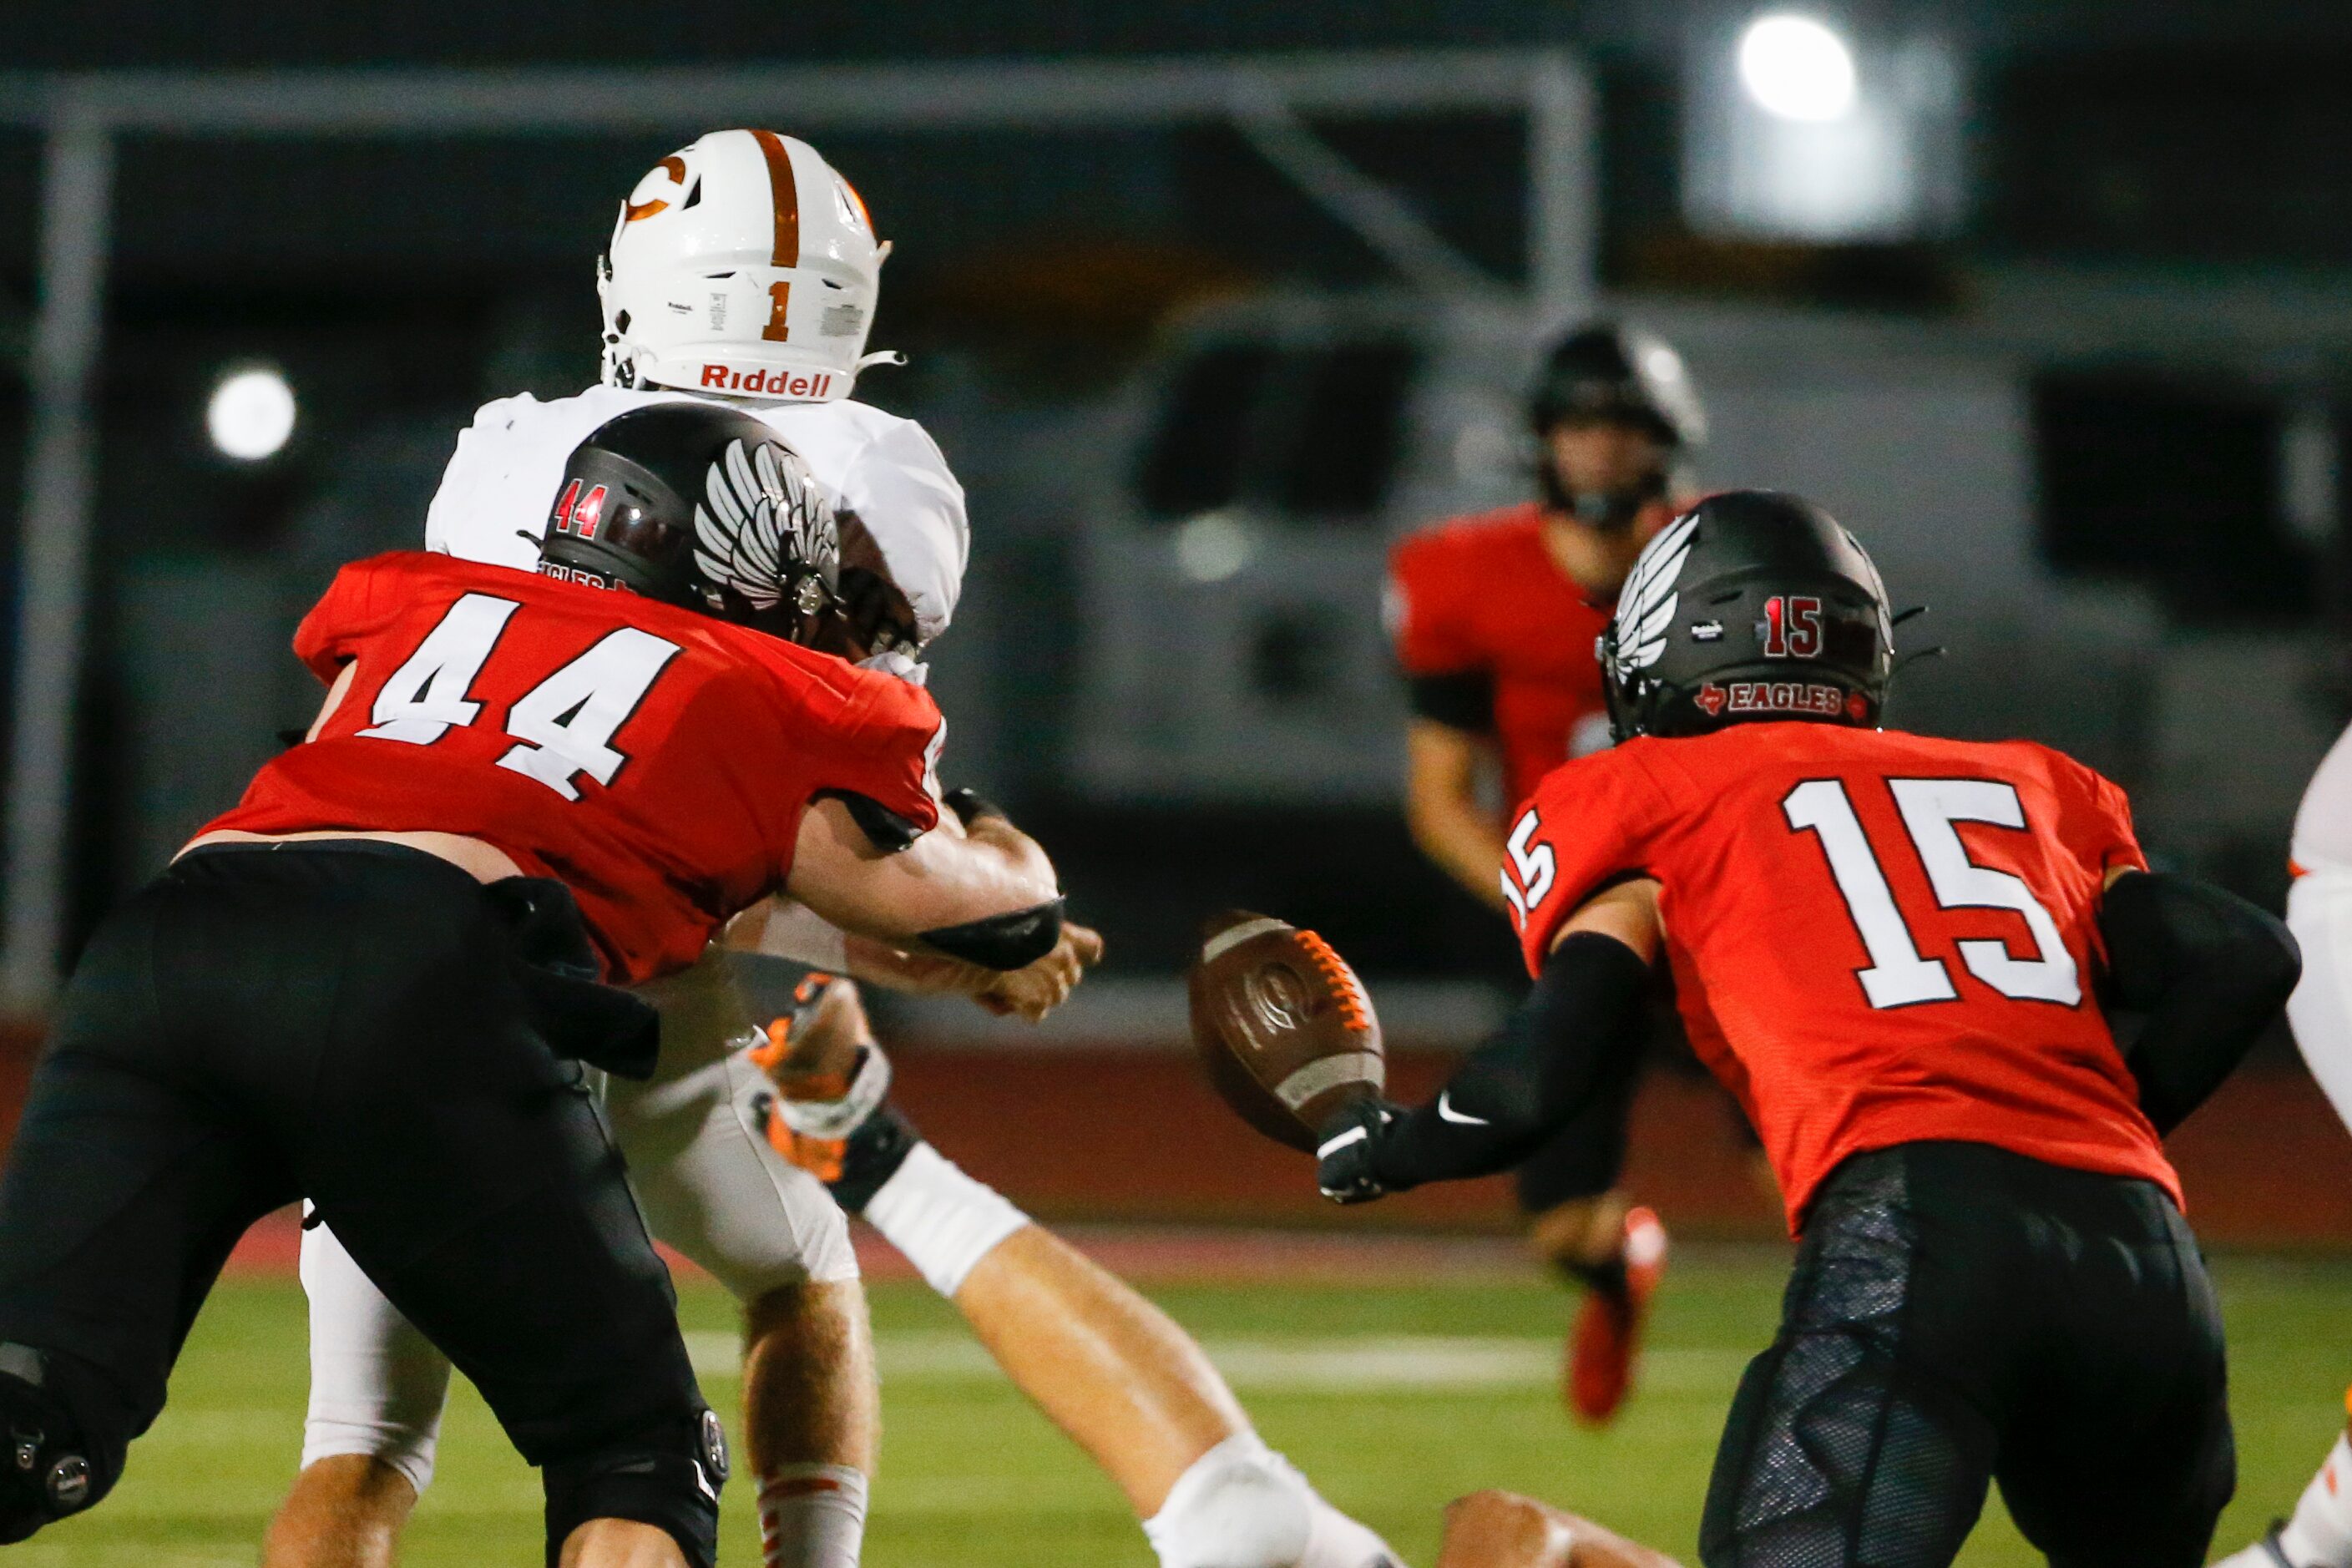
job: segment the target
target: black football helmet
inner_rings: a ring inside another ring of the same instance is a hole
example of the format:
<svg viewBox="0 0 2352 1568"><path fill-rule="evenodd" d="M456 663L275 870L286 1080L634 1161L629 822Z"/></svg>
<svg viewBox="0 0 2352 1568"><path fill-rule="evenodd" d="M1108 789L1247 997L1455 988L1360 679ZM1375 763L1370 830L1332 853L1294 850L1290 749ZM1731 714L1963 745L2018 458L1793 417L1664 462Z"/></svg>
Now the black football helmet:
<svg viewBox="0 0 2352 1568"><path fill-rule="evenodd" d="M746 413L709 404L679 401L635 409L603 424L572 452L541 539L540 571L544 574L638 594L804 644L816 640L837 610L840 544L832 499L770 426Z"/></svg>
<svg viewBox="0 0 2352 1568"><path fill-rule="evenodd" d="M1705 412L1678 353L1654 333L1608 321L1594 321L1572 331L1553 344L1528 395L1529 420L1536 435L1545 436L1557 425L1572 421L1629 423L1647 428L1664 445L1681 449L1703 444L1707 427Z"/></svg>
<svg viewBox="0 0 2352 1568"><path fill-rule="evenodd" d="M1799 720L1877 728L1894 666L1891 607L1876 568L1853 537L1821 508L1792 495L1750 489L1711 496L1658 532L1633 567L1598 649L1612 732L1621 741L1638 735L1677 737L1706 733L1739 721Z"/></svg>
<svg viewBox="0 0 2352 1568"><path fill-rule="evenodd" d="M1601 321L1572 331L1552 347L1527 400L1530 426L1539 443L1562 424L1622 424L1647 431L1670 455L1696 447L1705 440L1706 417L1678 353L1655 334ZM1564 484L1548 450L1539 458L1538 478L1548 505L1598 527L1629 527L1642 508L1667 493L1671 476L1664 464L1633 486L1619 491L1576 493Z"/></svg>

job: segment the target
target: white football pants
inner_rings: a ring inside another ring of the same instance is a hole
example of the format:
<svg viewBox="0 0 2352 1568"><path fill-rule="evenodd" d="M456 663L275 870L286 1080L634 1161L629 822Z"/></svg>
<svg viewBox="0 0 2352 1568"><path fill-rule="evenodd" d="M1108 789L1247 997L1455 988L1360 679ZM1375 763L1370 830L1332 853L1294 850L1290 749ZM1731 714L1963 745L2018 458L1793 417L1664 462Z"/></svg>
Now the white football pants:
<svg viewBox="0 0 2352 1568"><path fill-rule="evenodd" d="M651 1233L709 1271L746 1304L782 1286L856 1279L858 1270L845 1216L817 1179L777 1155L752 1118L751 1103L766 1086L758 1068L702 1030L666 1034L661 1066L646 1084L610 1079L604 1088L606 1116ZM446 1359L397 1313L323 1226L304 1234L299 1270L310 1305L311 1376L302 1465L337 1454L374 1456L398 1469L421 1493L429 1482L450 1370Z"/></svg>

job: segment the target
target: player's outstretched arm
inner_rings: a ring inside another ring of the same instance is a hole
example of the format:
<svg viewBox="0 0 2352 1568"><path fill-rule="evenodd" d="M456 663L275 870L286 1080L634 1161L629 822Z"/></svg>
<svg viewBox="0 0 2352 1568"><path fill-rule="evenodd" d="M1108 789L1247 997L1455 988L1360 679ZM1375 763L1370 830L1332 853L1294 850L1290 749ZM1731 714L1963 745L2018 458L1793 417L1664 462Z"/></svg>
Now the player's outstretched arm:
<svg viewBox="0 0 2352 1568"><path fill-rule="evenodd" d="M1529 994L1488 1040L1466 1058L1434 1100L1409 1112L1371 1100L1352 1104L1324 1129L1318 1150L1318 1182L1326 1195L1346 1204L1431 1182L1486 1175L1513 1167L1584 1106L1618 1055L1640 1047L1634 1027L1657 941L1656 884L1637 880L1597 894L1565 922Z"/></svg>
<svg viewBox="0 0 2352 1568"><path fill-rule="evenodd" d="M2279 1015L2301 974L2301 957L2295 940L2283 923L2251 903L2218 888L2172 873L2127 871L2111 882L2097 918L2108 959L2109 1001L2147 1016L2129 1049L2126 1059L2138 1081L2142 1109L2160 1133L2168 1133L2199 1107L2242 1059L2264 1028Z"/></svg>
<svg viewBox="0 0 2352 1568"><path fill-rule="evenodd" d="M893 853L877 846L841 800L827 797L813 804L803 818L786 892L820 917L852 935L874 939L911 951L941 954L992 970L1017 970L1053 952L1061 935L1060 894L1052 864L1039 846L999 814L978 814L968 826L944 812L938 826Z"/></svg>

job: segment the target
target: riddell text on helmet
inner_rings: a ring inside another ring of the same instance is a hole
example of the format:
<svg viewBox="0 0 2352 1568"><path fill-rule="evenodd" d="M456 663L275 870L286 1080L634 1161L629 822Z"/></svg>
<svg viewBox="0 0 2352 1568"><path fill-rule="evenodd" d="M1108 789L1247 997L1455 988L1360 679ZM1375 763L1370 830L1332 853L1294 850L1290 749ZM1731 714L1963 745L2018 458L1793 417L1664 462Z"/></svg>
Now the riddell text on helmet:
<svg viewBox="0 0 2352 1568"><path fill-rule="evenodd" d="M702 366L700 386L705 389L746 393L765 393L779 396L822 398L829 392L831 373L820 373L756 370L747 375L718 363L706 363Z"/></svg>
<svg viewBox="0 0 2352 1568"><path fill-rule="evenodd" d="M1788 713L1832 716L1851 710L1856 718L1866 706L1857 696L1850 704L1848 693L1840 688L1825 684L1795 682L1708 682L1694 699L1697 706L1711 716L1725 713Z"/></svg>

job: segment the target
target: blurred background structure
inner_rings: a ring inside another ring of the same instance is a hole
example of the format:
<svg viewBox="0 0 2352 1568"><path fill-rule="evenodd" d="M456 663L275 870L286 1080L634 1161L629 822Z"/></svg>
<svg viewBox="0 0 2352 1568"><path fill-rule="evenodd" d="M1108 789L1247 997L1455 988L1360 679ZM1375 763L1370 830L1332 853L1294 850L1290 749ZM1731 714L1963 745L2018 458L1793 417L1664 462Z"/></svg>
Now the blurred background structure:
<svg viewBox="0 0 2352 1568"><path fill-rule="evenodd" d="M1395 1035L1458 1045L1489 1021L1513 965L1507 932L1413 853L1400 816L1403 708L1376 609L1386 547L1418 525L1531 492L1520 391L1545 333L1592 309L1653 327L1683 349L1713 416L1700 481L1803 490L1855 529L1949 655L1907 673L1895 715L1908 728L2058 743L2129 786L2151 851L2275 905L2294 802L2352 706L2343 455L2352 429L2352 9L2312 0L1853 0L1842 4L1483 0L1106 6L1029 0L642 7L531 0L478 6L85 4L0 13L0 497L9 703L5 982L26 1011L108 902L149 875L316 703L286 639L341 561L414 542L456 432L488 396L572 392L596 374L593 264L621 195L661 154L717 125L756 122L810 136L857 185L895 247L874 340L913 362L866 374L859 395L924 421L970 489L976 548L964 612L933 653L953 776L996 794L1058 854L1076 912L1108 933L1110 965L1055 1026L1055 1039L1167 1045L1181 1031L1178 973L1203 913L1241 903L1319 927L1368 973ZM993 1033L955 1013L906 1008L898 1025L940 1040Z"/></svg>

